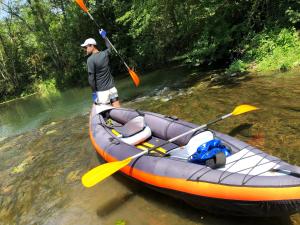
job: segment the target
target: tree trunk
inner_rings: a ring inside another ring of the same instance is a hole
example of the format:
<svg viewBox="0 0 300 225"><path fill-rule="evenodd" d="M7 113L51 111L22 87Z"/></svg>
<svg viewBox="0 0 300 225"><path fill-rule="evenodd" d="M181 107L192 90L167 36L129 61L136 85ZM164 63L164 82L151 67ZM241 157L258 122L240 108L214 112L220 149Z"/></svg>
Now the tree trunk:
<svg viewBox="0 0 300 225"><path fill-rule="evenodd" d="M3 60L5 67L10 67L10 69L8 73L9 80L10 80L15 88L18 88L19 86L19 82L16 70L15 64L15 60L12 54L12 50L11 52L4 40L4 37L3 37L0 32L0 42L3 48L4 53L6 58L10 59L8 60Z"/></svg>
<svg viewBox="0 0 300 225"><path fill-rule="evenodd" d="M63 73L64 71L64 60L62 59L62 55L57 46L55 41L50 34L49 25L45 20L43 10L40 4L39 0L34 0L34 4L31 0L27 0L27 1L34 16L36 26L41 30L43 34L42 37L38 37L47 45L47 51L48 49L51 53L49 55L57 70L58 70Z"/></svg>

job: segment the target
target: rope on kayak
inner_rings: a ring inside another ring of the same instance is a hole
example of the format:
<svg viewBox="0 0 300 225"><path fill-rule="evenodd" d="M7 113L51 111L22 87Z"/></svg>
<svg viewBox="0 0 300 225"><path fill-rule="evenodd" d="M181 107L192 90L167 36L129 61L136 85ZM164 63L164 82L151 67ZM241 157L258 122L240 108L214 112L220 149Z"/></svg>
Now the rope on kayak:
<svg viewBox="0 0 300 225"><path fill-rule="evenodd" d="M248 180L244 182L243 185L250 181L252 179L263 174L267 172L270 172L270 170L267 170L262 172L252 176L248 179L246 179ZM275 166L282 162L282 160L271 160L271 161L258 165L259 166L272 162L276 162L274 166Z"/></svg>
<svg viewBox="0 0 300 225"><path fill-rule="evenodd" d="M277 166L281 161L282 163L282 160L278 159L274 160L273 160L260 164L261 160L254 166L253 166L236 171L233 173L226 170L223 172L227 172L230 173L220 179L219 181L221 182L223 181L230 176L231 176L238 173L251 169L247 174L246 173L242 182L242 186L243 185L247 184L250 180L258 176L267 172L269 172L269 170L267 170L255 175L249 175L250 172L254 169L260 166L267 164L271 162L275 162ZM266 156L268 156L266 153L262 160L265 159ZM251 176L250 178L246 180L247 176ZM256 156L260 154L254 154L256 155L252 155L252 156ZM244 159L245 158L240 158L240 160Z"/></svg>
<svg viewBox="0 0 300 225"><path fill-rule="evenodd" d="M209 169L209 167L204 166L200 169L199 169L192 173L192 175L186 180L191 180L192 182L192 179L191 178L198 173L205 169ZM200 179L202 175L196 178L198 179L195 180L199 181L199 179Z"/></svg>
<svg viewBox="0 0 300 225"><path fill-rule="evenodd" d="M222 183L225 179L231 176L250 169L244 176L242 183L242 185L243 185L247 184L250 180L260 175L270 171L271 170L267 170L260 173L254 175L250 175L250 174L253 170L254 169L258 167L272 162L276 164L272 167L274 168L275 167L283 161L279 159L276 159L272 160L262 163L260 162L265 159L266 159L267 155L268 157L269 155L263 152L258 153L250 156L245 156L251 151L249 151L246 153L240 158L229 163L229 164L233 164L232 165L224 170L221 174L219 178L218 183ZM233 167L236 163L240 161L251 157L257 156L259 155L263 155L262 159L255 165L250 167L244 168L240 170L233 172L229 172L228 170ZM195 179L196 181L200 181L200 180L203 176L208 174L208 173L216 170L204 166L200 169L199 169L192 174L188 180L193 180L192 177L204 170L208 169ZM248 179L246 178L249 177Z"/></svg>
<svg viewBox="0 0 300 225"><path fill-rule="evenodd" d="M244 185L251 179L246 180L247 176L249 176L249 175L253 170L255 168L259 166L259 165L263 165L264 164L259 164L269 155L265 154L264 155L256 164L256 165L251 168L245 176L242 182L242 185Z"/></svg>
<svg viewBox="0 0 300 225"><path fill-rule="evenodd" d="M231 166L227 168L228 169L224 171L222 175L235 165L237 164L235 163L237 163L242 159L246 159L252 157L253 157L253 155L249 156L246 157L246 155L251 151L246 152L243 156L242 154L241 158L238 159L231 162L226 165L228 165L232 163L232 165ZM262 152L257 154L255 155L258 155L265 154Z"/></svg>
<svg viewBox="0 0 300 225"><path fill-rule="evenodd" d="M249 151L245 153L244 154L242 157L229 163L229 164L233 163L232 165L222 172L219 178L218 184L219 183L220 183L226 178L231 175L232 175L231 173L227 176L223 178L222 177L227 171L228 173L227 169L228 170L231 168L238 162L242 159L244 159L244 155L245 157L250 151ZM198 181L205 175L211 171L213 171L213 169L209 168L209 170L208 170L204 173L202 174L198 177L197 178ZM200 172L202 169L199 170L199 171ZM208 167L203 167L206 168Z"/></svg>

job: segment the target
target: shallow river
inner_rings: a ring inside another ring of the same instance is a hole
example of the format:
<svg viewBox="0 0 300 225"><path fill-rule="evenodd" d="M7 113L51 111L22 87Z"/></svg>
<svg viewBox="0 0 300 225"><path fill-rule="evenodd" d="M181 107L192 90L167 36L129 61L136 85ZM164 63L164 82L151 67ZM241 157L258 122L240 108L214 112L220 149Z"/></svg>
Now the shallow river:
<svg viewBox="0 0 300 225"><path fill-rule="evenodd" d="M300 225L300 213L287 218L251 218L221 217L194 209L182 202L147 189L118 174L114 175L92 188L86 189L80 184L80 176L99 163L88 137L88 112L91 104L89 88L72 90L48 99L41 99L36 96L6 104L0 105L0 224L63 224L120 224L154 225L181 224L224 225L251 224L277 225L281 224ZM239 138L293 164L300 165L300 83L299 70L292 73L263 75L253 74L241 77L233 77L225 82L219 76L219 72L202 73L180 68L167 70L159 70L142 77L142 85L136 90L128 78L117 81L120 96L124 106L176 116L188 121L201 124L232 111L235 106L245 103L257 106L261 110L236 117L229 118L216 124L212 128ZM211 82L212 77L219 82Z"/></svg>

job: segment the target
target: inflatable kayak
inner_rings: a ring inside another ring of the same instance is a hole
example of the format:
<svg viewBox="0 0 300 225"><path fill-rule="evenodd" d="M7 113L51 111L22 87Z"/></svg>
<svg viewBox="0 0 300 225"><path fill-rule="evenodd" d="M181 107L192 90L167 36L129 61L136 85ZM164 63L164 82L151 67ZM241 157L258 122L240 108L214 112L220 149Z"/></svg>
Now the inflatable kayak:
<svg viewBox="0 0 300 225"><path fill-rule="evenodd" d="M139 111L132 109L103 107L94 105L90 117L90 139L98 154L107 162L120 161L151 148L152 151L133 160L126 166L120 170L120 172L149 187L182 200L195 207L219 214L227 214L241 216L270 216L289 215L300 211L300 168L289 164L276 157L267 154L253 146L225 134L205 128L179 138L171 143L165 142L172 138L199 126L176 118L155 113ZM219 152L208 159L194 163L191 158L199 146L203 146L213 140L218 140L230 153L225 155Z"/></svg>

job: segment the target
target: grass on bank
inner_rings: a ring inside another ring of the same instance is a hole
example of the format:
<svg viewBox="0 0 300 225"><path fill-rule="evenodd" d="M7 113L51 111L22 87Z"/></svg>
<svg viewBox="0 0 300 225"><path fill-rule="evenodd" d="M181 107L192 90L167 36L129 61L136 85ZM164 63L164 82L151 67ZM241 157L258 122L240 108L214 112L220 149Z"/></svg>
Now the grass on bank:
<svg viewBox="0 0 300 225"><path fill-rule="evenodd" d="M244 54L242 58L236 60L231 64L227 70L228 73L232 73L249 71L251 72L258 71L256 72L277 71L286 71L296 67L300 65L300 40L299 33L294 29L285 29L271 31L267 31L256 35L251 39L250 43L244 46Z"/></svg>

